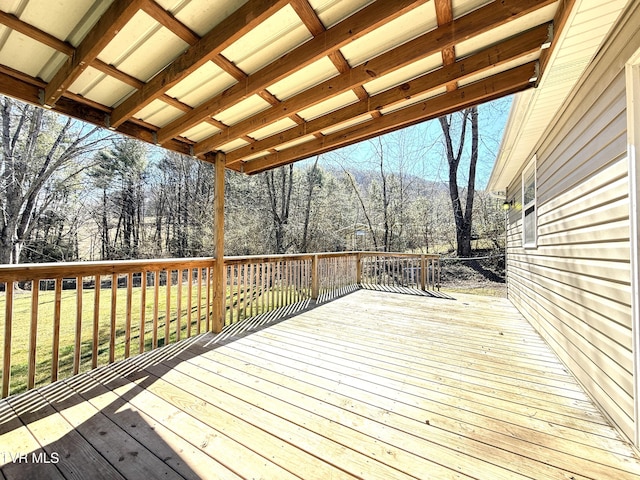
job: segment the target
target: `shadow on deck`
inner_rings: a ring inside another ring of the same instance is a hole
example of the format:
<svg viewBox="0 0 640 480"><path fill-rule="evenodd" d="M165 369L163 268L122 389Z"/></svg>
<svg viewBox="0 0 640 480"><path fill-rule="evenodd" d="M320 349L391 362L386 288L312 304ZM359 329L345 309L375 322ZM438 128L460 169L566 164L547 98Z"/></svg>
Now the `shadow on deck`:
<svg viewBox="0 0 640 480"><path fill-rule="evenodd" d="M220 335L205 334L26 393L0 401L0 471L5 479L48 478L368 478L467 478L498 479L502 478L631 479L640 476L640 462L535 332L506 299L458 295L454 299L392 293L362 289L312 308L307 303L229 327ZM24 454L27 461L12 461Z"/></svg>

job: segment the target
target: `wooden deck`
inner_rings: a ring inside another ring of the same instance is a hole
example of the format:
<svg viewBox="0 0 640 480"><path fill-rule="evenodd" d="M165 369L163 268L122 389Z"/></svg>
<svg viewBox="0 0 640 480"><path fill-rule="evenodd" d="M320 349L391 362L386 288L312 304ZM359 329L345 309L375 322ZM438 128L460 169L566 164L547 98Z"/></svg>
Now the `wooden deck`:
<svg viewBox="0 0 640 480"><path fill-rule="evenodd" d="M206 334L0 402L0 478L137 479L201 478L206 479L335 479L340 478L387 479L413 478L540 479L640 479L640 462L533 330L506 300L459 295L456 300L361 290L240 337Z"/></svg>

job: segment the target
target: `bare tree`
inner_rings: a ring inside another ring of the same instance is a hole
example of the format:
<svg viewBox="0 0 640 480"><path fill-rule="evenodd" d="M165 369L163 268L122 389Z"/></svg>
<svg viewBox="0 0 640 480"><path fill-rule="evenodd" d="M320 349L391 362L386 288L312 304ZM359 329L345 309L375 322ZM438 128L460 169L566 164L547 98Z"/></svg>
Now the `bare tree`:
<svg viewBox="0 0 640 480"><path fill-rule="evenodd" d="M318 161L321 155L317 155L311 168L307 172L307 193L304 211L304 216L302 237L300 242L299 251L304 254L308 251L309 239L309 227L312 208L312 201L314 197L314 191L322 186L322 175L318 167Z"/></svg>
<svg viewBox="0 0 640 480"><path fill-rule="evenodd" d="M289 222L290 209L293 187L293 163L287 167L283 167L269 171L263 174L266 184L275 242L275 249L276 253L281 254L285 253L292 246L293 242L285 243L286 228Z"/></svg>
<svg viewBox="0 0 640 480"><path fill-rule="evenodd" d="M361 207L367 223L374 245L376 252L379 244L374 225L370 216L359 187L356 182L352 174L343 168L343 170L348 179L351 186L358 200Z"/></svg>
<svg viewBox="0 0 640 480"><path fill-rule="evenodd" d="M475 189L476 166L478 159L478 112L477 107L472 107L461 112L461 117L458 128L456 128L456 114L440 117L439 120L444 136L446 151L446 155L449 167L449 191L456 228L456 247L458 257L469 257L471 253L472 221L473 217L473 208ZM469 154L469 167L464 208L461 192L458 183L458 172L462 158L465 153L465 143L467 136L467 123L471 124L471 148ZM457 149L454 145L454 135L459 134Z"/></svg>
<svg viewBox="0 0 640 480"><path fill-rule="evenodd" d="M1 146L0 161L0 263L20 263L23 248L35 225L34 220L46 211L56 196L43 194L45 188L58 175L58 185L65 185L65 180L76 176L86 165L82 160L88 158L88 153L98 148L104 141L105 137L96 136L97 128L86 128L77 121L66 119L38 108L17 102L7 97L0 97Z"/></svg>
<svg viewBox="0 0 640 480"><path fill-rule="evenodd" d="M90 171L90 175L97 187L101 189L102 197L98 223L101 234L103 259L132 258L138 258L140 253L140 246L145 195L143 189L144 179L147 166L147 150L145 145L136 140L125 138L114 141L112 148L101 151L96 155L96 163ZM114 222L109 222L112 212L118 212ZM113 238L109 232L113 226Z"/></svg>

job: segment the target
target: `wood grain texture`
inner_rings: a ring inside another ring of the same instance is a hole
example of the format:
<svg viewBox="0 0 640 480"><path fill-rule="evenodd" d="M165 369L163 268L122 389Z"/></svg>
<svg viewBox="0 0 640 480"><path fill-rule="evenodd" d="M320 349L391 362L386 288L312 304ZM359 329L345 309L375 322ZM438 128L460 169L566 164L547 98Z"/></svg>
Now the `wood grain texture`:
<svg viewBox="0 0 640 480"><path fill-rule="evenodd" d="M640 460L610 425L542 339L506 299L464 295L455 299L433 298L362 290L236 338L208 333L0 402L1 441L15 440L31 453L46 444L45 451L64 454L50 477L51 465L32 465L22 473L7 461L0 468L6 478L96 478L109 474L121 478L202 478L206 471L218 478L365 478L380 479L425 478L426 472L434 478L517 479L636 479L640 473ZM244 282L256 277L265 267L257 264L242 266ZM296 276L296 263L280 265L279 275ZM345 259L329 258L325 268L338 263Z"/></svg>
<svg viewBox="0 0 640 480"><path fill-rule="evenodd" d="M162 144L201 122L204 118L213 116L237 102L241 101L336 50L389 21L425 2L422 0L397 0L392 3L375 3L366 7L283 56L237 84L227 89L221 94L202 103L191 112L176 119L158 131L158 142Z"/></svg>

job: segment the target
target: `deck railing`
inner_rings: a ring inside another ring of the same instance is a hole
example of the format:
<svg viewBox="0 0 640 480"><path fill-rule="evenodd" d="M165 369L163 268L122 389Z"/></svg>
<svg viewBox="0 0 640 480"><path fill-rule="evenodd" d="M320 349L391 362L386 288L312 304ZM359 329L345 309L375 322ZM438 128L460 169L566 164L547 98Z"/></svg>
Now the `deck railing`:
<svg viewBox="0 0 640 480"><path fill-rule="evenodd" d="M2 397L80 373L212 329L214 307L213 258L8 265L0 266L0 326ZM348 252L290 255L225 257L225 326L293 305L304 306L312 301L321 303L358 288L389 286L413 287L425 290L439 288L439 257L435 255Z"/></svg>

